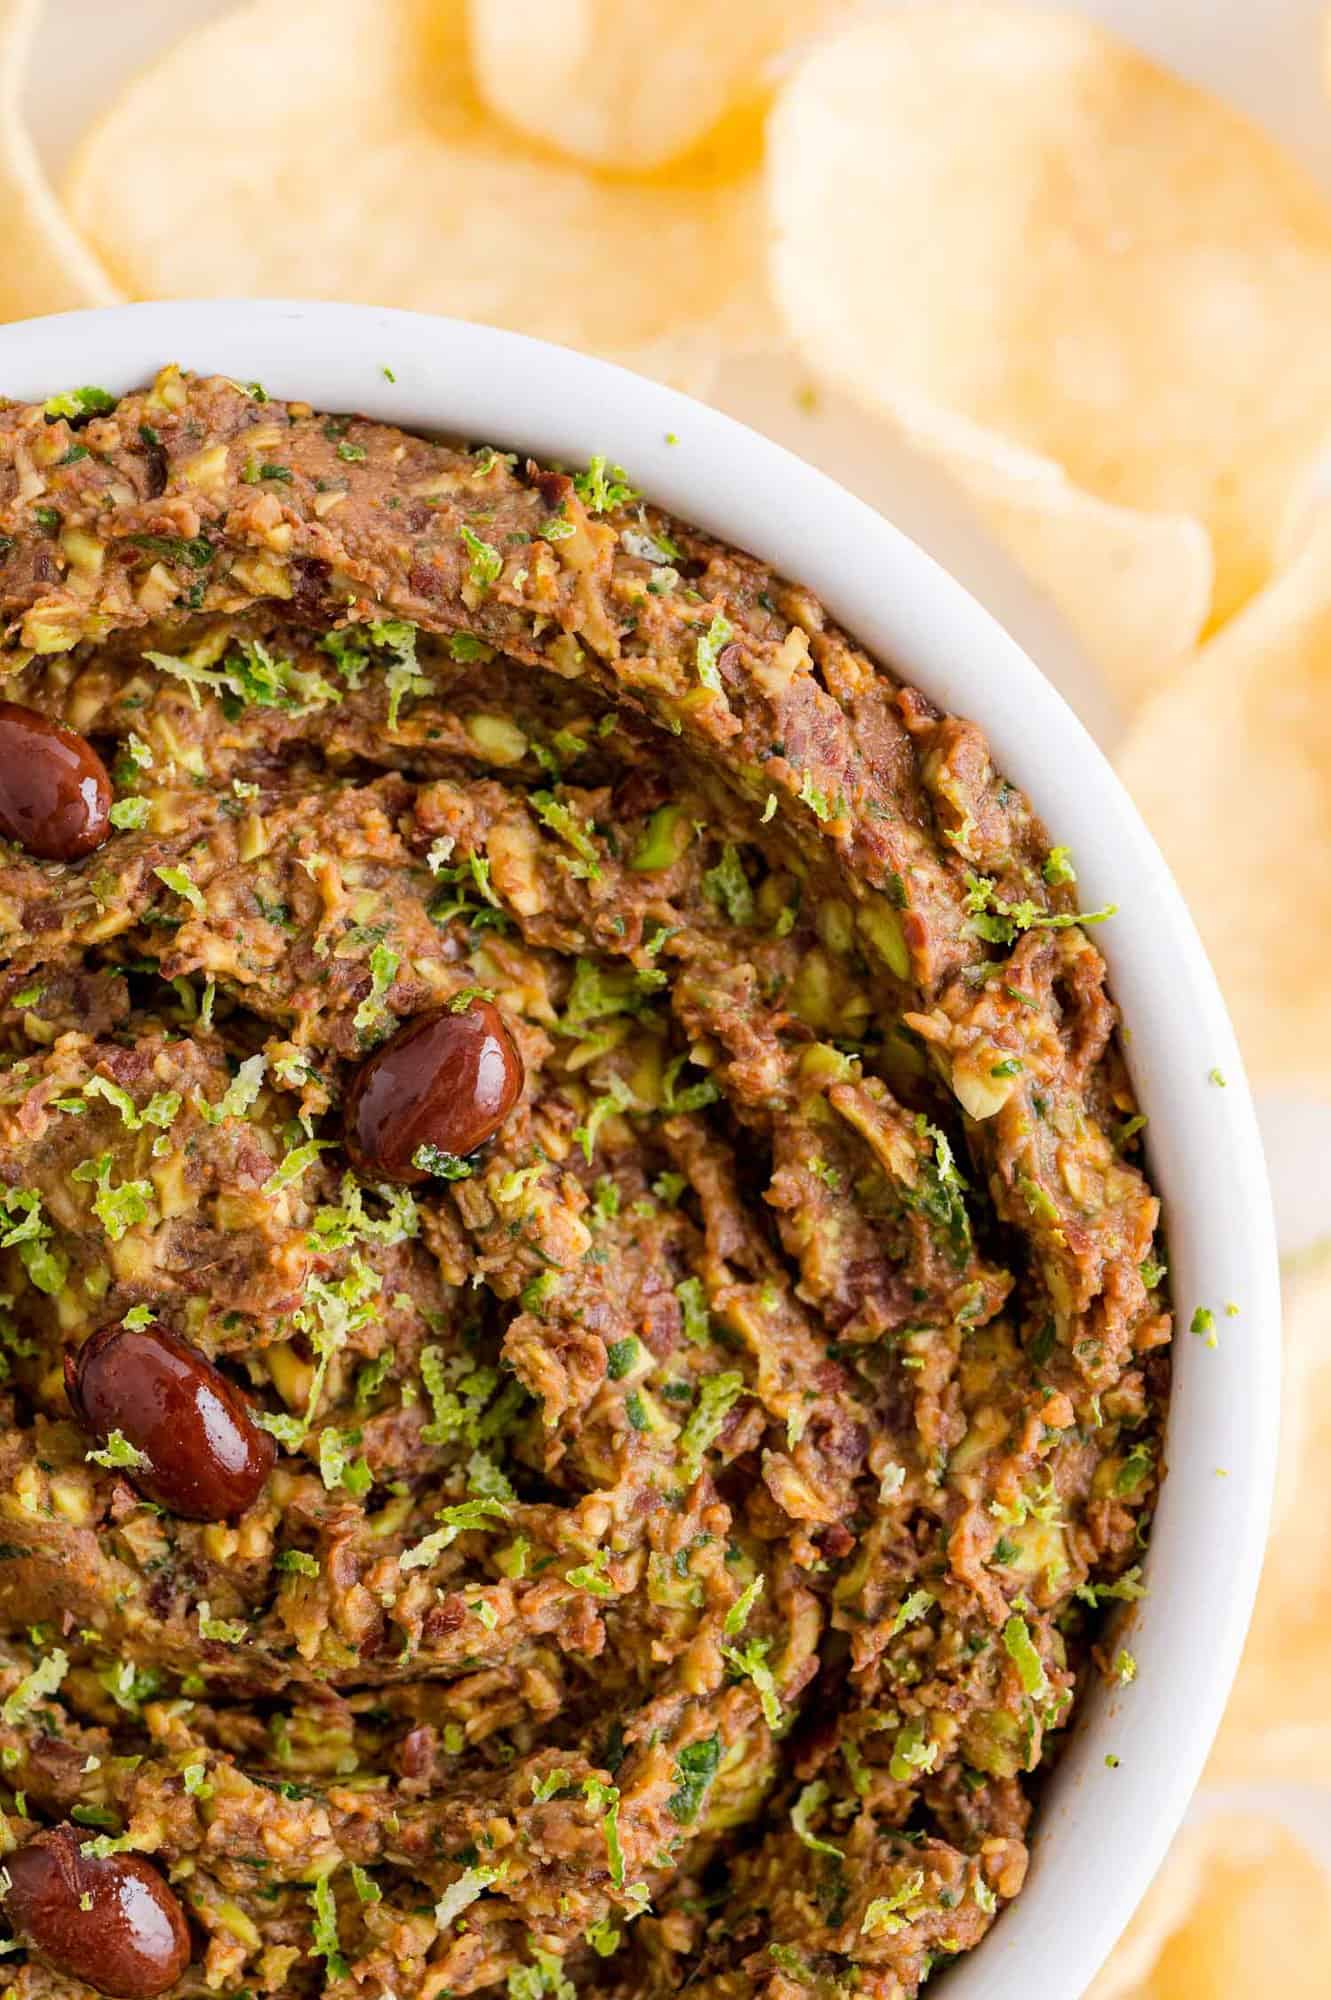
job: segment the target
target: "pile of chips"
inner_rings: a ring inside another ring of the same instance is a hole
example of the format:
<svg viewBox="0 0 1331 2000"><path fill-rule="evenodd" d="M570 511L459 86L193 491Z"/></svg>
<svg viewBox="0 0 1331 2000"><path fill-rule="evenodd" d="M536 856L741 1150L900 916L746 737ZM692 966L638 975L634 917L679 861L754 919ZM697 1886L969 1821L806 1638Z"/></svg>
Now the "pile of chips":
<svg viewBox="0 0 1331 2000"><path fill-rule="evenodd" d="M1256 1079L1331 1092L1331 516L1317 480L1331 437L1331 203L1265 133L1082 18L993 4L855 7L843 0L244 0L130 82L85 136L59 195L45 181L19 115L24 57L42 0L0 0L0 318L131 297L280 295L394 304L501 324L604 355L707 397L729 364L790 355L813 388L849 401L942 470L965 505L1053 603L1101 669L1124 722L1120 766L1180 878L1208 942ZM1287 1996L1324 1991L1331 1913L1319 1864L1278 1825L1211 1815L1190 1830L1096 1999L1201 1996L1263 1983ZM1284 1454L1301 1482L1298 1508L1286 1503L1249 1656L1216 1760L1222 1780L1331 1780L1331 1572L1319 1534L1331 1439L1312 1435L1331 1394L1321 1346L1331 1315L1331 1267L1298 1283L1291 1354L1309 1434Z"/></svg>

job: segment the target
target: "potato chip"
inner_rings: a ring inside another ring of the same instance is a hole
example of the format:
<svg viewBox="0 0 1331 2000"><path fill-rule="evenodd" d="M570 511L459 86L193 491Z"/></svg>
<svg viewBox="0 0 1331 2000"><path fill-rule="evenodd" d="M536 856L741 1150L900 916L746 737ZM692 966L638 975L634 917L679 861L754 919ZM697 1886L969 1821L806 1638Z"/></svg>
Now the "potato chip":
<svg viewBox="0 0 1331 2000"><path fill-rule="evenodd" d="M40 11L40 0L0 0L0 214L3 218L3 243L0 258L0 321L114 302L120 297L108 276L70 224L47 182L23 119L22 90L33 35Z"/></svg>
<svg viewBox="0 0 1331 2000"><path fill-rule="evenodd" d="M1149 516L1101 502L1072 486L1058 467L957 419L929 411L890 418L825 385L810 393L808 370L792 348L738 357L719 370L708 396L715 405L797 453L882 512L936 557L1028 650L1102 744L1117 742L1128 711L1194 648L1209 606L1213 562L1205 529L1185 516Z"/></svg>
<svg viewBox="0 0 1331 2000"><path fill-rule="evenodd" d="M769 128L774 284L783 314L813 371L883 408L914 398L961 415L1061 464L1078 487L1119 506L1200 517L1212 532L1218 566L1214 618L1228 616L1269 574L1284 515L1331 429L1331 211L1306 174L1243 118L1078 17L977 4L884 13L813 47L780 92Z"/></svg>
<svg viewBox="0 0 1331 2000"><path fill-rule="evenodd" d="M476 82L489 107L527 135L593 165L635 173L655 169L686 154L731 111L758 108L769 67L777 53L840 11L824 0L684 0L663 8L657 0L470 0L469 13Z"/></svg>
<svg viewBox="0 0 1331 2000"><path fill-rule="evenodd" d="M278 8L257 0L188 37L123 92L78 151L67 194L72 216L132 296L269 295L359 300L445 312L544 336L702 387L720 351L759 342L773 330L761 260L761 192L753 145L717 143L671 184L607 182L519 140L476 105L467 67L463 0L294 0Z"/></svg>
<svg viewBox="0 0 1331 2000"><path fill-rule="evenodd" d="M1331 1783L1331 1699L1328 1695L1327 1664L1331 1656L1331 1565L1327 1559L1326 1523L1331 1517L1331 1251L1287 1281L1281 1466L1272 1534L1243 1662L1211 1760L1210 1775L1218 1779Z"/></svg>
<svg viewBox="0 0 1331 2000"><path fill-rule="evenodd" d="M1219 975L1250 1070L1262 1081L1331 1087L1331 867L1331 508L1319 514L1296 561L1198 654L1186 670L1144 707L1123 749L1119 768L1176 873Z"/></svg>
<svg viewBox="0 0 1331 2000"><path fill-rule="evenodd" d="M1187 1827L1176 1841L1159 1877L1110 1963L1089 1990L1085 2000L1220 2000L1220 1996L1268 1993L1286 2000L1324 2000L1331 1957L1331 1880L1318 1858L1290 1829L1268 1813L1214 1813Z"/></svg>
<svg viewBox="0 0 1331 2000"><path fill-rule="evenodd" d="M1058 464L1025 451L944 412L902 404L896 415L908 443L940 465L958 486L993 537L1050 597L1125 709L1132 710L1193 650L1207 621L1215 570L1206 527L1189 515L1144 512L1102 501L1074 486Z"/></svg>

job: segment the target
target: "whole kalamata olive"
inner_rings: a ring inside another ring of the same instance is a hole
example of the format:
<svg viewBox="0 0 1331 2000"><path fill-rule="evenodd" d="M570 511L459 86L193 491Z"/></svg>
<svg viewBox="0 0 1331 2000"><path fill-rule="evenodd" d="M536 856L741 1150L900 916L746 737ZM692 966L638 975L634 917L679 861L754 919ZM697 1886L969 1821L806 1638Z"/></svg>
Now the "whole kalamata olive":
<svg viewBox="0 0 1331 2000"><path fill-rule="evenodd" d="M233 1520L245 1512L260 1492L277 1455L273 1439L254 1422L247 1396L186 1340L160 1324L138 1329L114 1324L97 1330L64 1363L69 1400L84 1426L104 1441L117 1431L141 1458L125 1464L125 1475L137 1489L175 1515L208 1521Z"/></svg>
<svg viewBox="0 0 1331 2000"><path fill-rule="evenodd" d="M138 1854L126 1853L99 1858L81 1853L81 1840L93 1837L65 1824L45 1832L3 1859L9 1881L0 1908L16 1940L43 1956L58 1973L122 2000L150 2000L180 1979L191 1957L190 1939L182 1906L156 1867Z"/></svg>
<svg viewBox="0 0 1331 2000"><path fill-rule="evenodd" d="M407 1023L362 1065L348 1093L343 1144L359 1172L368 1178L410 1184L425 1180L431 1171L446 1171L446 1161L468 1156L498 1131L520 1097L525 1076L521 1056L499 1010L487 1000L473 999L461 1012L447 1008L418 1016ZM424 1166L416 1158L424 1147L424 1157L438 1163Z"/></svg>
<svg viewBox="0 0 1331 2000"><path fill-rule="evenodd" d="M0 833L38 858L70 862L100 846L111 832L109 814L113 793L110 778L99 756L85 739L26 706L0 701Z"/></svg>

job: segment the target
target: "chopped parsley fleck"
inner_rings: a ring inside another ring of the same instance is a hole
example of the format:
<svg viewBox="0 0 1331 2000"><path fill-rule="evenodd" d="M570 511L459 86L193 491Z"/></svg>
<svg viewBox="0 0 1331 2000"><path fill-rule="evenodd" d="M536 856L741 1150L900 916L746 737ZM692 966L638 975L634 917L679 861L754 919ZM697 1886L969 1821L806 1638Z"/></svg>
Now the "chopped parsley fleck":
<svg viewBox="0 0 1331 2000"><path fill-rule="evenodd" d="M448 1887L435 1907L435 1920L440 1933L449 1930L455 1921L486 1889L502 1879L506 1871L504 1863L496 1864L479 1864L468 1867L458 1879Z"/></svg>
<svg viewBox="0 0 1331 2000"><path fill-rule="evenodd" d="M319 1560L311 1553L296 1549L283 1549L276 1557L275 1566L280 1572L317 1578L321 1574Z"/></svg>
<svg viewBox="0 0 1331 2000"><path fill-rule="evenodd" d="M108 1151L81 1162L71 1171L71 1180L96 1184L91 1208L111 1242L119 1242L129 1230L148 1217L153 1194L152 1184L146 1180L125 1180L117 1186L112 1181L112 1154Z"/></svg>
<svg viewBox="0 0 1331 2000"><path fill-rule="evenodd" d="M894 1936L930 1907L922 1898L926 1878L921 1870L907 1875L891 1894L873 1899L867 1904L861 1924L861 1934L869 1936Z"/></svg>
<svg viewBox="0 0 1331 2000"><path fill-rule="evenodd" d="M792 1827L802 1844L814 1852L826 1854L840 1860L844 1851L813 1832L810 1821L830 1796L830 1788L826 1781L820 1779L805 1784L791 1808L790 1817Z"/></svg>
<svg viewBox="0 0 1331 2000"><path fill-rule="evenodd" d="M396 977L400 962L398 953L382 942L375 945L370 953L369 966L371 977L370 989L358 1006L353 1017L353 1024L363 1044L370 1039L378 1039L390 1024L391 1017L384 1003Z"/></svg>
<svg viewBox="0 0 1331 2000"><path fill-rule="evenodd" d="M1117 905L1108 905L1097 911L1064 913L1042 911L1030 899L1014 903L1002 899L992 878L969 874L965 877L968 892L964 906L969 916L970 930L984 941L1000 945L1013 943L1020 933L1032 929L1062 929L1101 923L1116 914Z"/></svg>
<svg viewBox="0 0 1331 2000"><path fill-rule="evenodd" d="M1189 1331L1194 1335L1203 1338L1208 1347L1215 1348L1218 1344L1214 1311L1208 1307L1197 1306L1190 1322Z"/></svg>
<svg viewBox="0 0 1331 2000"><path fill-rule="evenodd" d="M699 1386L698 1400L679 1439L680 1455L686 1477L691 1480L697 1476L706 1453L715 1443L731 1410L745 1391L744 1377L734 1370L706 1377Z"/></svg>
<svg viewBox="0 0 1331 2000"><path fill-rule="evenodd" d="M334 1980L346 1979L348 1967L340 1948L337 1908L329 1877L324 1875L319 1878L310 1892L309 1901L313 1914L312 1937L309 1949L311 1956L323 1958L328 1978Z"/></svg>
<svg viewBox="0 0 1331 2000"><path fill-rule="evenodd" d="M50 1295L58 1294L63 1288L68 1269L68 1261L63 1252L51 1246L51 1227L42 1210L40 1193L35 1189L0 1187L0 1249L15 1247L30 1280L36 1288Z"/></svg>
<svg viewBox="0 0 1331 2000"><path fill-rule="evenodd" d="M602 1810L602 1829L611 1881L615 1889L623 1889L625 1880L625 1861L621 1845L618 1825L620 1798L619 1788L592 1775L583 1780L584 1797L593 1810Z"/></svg>
<svg viewBox="0 0 1331 2000"><path fill-rule="evenodd" d="M212 1615L208 1600L200 1599L197 1605L198 1628L201 1638L231 1645L239 1645L249 1637L249 1628L243 1621L222 1619Z"/></svg>
<svg viewBox="0 0 1331 2000"><path fill-rule="evenodd" d="M148 1455L132 1444L119 1429L113 1429L109 1434L103 1447L85 1452L86 1459L108 1469L143 1471L152 1465Z"/></svg>
<svg viewBox="0 0 1331 2000"><path fill-rule="evenodd" d="M411 1163L420 1170L448 1181L457 1181L471 1177L474 1171L474 1165L470 1160L451 1154L428 1142L424 1142L415 1149Z"/></svg>
<svg viewBox="0 0 1331 2000"><path fill-rule="evenodd" d="M117 399L104 389L94 386L83 386L52 395L44 403L44 413L48 419L55 420L63 417L72 421L106 414L115 408Z"/></svg>
<svg viewBox="0 0 1331 2000"><path fill-rule="evenodd" d="M616 465L607 472L606 458L598 455L591 459L586 471L575 474L573 480L574 490L589 512L595 513L610 510L627 504L639 496L629 483L622 467Z"/></svg>
<svg viewBox="0 0 1331 2000"><path fill-rule="evenodd" d="M567 844L585 865L583 870L572 872L585 874L588 879L597 879L600 873L599 852L593 839L594 827L592 820L580 821L571 808L548 791L538 791L531 794L531 802L540 820Z"/></svg>
<svg viewBox="0 0 1331 2000"><path fill-rule="evenodd" d="M597 1548L590 1563L570 1569L566 1574L566 1582L598 1599L607 1599L616 1595L615 1585L604 1575L609 1563L609 1552L602 1548Z"/></svg>
<svg viewBox="0 0 1331 2000"><path fill-rule="evenodd" d="M921 1718L915 1718L897 1729L889 1765L890 1776L898 1783L911 1783L918 1775L930 1773L938 1762L939 1746L930 1740L925 1721Z"/></svg>
<svg viewBox="0 0 1331 2000"><path fill-rule="evenodd" d="M727 1611L723 1624L724 1637L734 1637L742 1631L754 1607L765 1588L766 1577L759 1571Z"/></svg>
<svg viewBox="0 0 1331 2000"><path fill-rule="evenodd" d="M721 1739L719 1733L683 1748L676 1758L674 1774L677 1790L666 1800L666 1809L677 1823L687 1825L694 1822L720 1765L721 1757Z"/></svg>
<svg viewBox="0 0 1331 2000"><path fill-rule="evenodd" d="M192 908L201 913L206 910L206 903L202 892L194 882L188 870L181 866L156 866L153 872L162 883L189 903Z"/></svg>
<svg viewBox="0 0 1331 2000"><path fill-rule="evenodd" d="M711 1339L711 1323L705 1289L701 1279L695 1276L680 1281L675 1287L675 1294L681 1309L683 1330L686 1338L698 1345L706 1345Z"/></svg>
<svg viewBox="0 0 1331 2000"><path fill-rule="evenodd" d="M894 1638L909 1626L923 1618L936 1601L933 1593L923 1588L913 1591L905 1598L898 1609L889 1632L889 1639Z"/></svg>
<svg viewBox="0 0 1331 2000"><path fill-rule="evenodd" d="M721 652L733 639L733 626L720 612L713 615L710 626L697 638L695 660L698 678L702 686L714 692L721 692L722 684L718 663Z"/></svg>
<svg viewBox="0 0 1331 2000"><path fill-rule="evenodd" d="M705 872L702 878L704 893L725 912L734 925L749 925L754 921L755 905L754 895L737 848L732 843L725 843L720 860L716 866Z"/></svg>
<svg viewBox="0 0 1331 2000"><path fill-rule="evenodd" d="M509 1506L497 1498L481 1497L442 1508L435 1516L443 1525L403 1552L399 1559L399 1567L404 1570L430 1566L462 1533L488 1530L494 1521L503 1522L509 1518Z"/></svg>
<svg viewBox="0 0 1331 2000"><path fill-rule="evenodd" d="M69 1666L68 1656L63 1650L53 1649L28 1675L22 1678L0 1706L0 1718L7 1727L20 1727L43 1701L58 1691Z"/></svg>
<svg viewBox="0 0 1331 2000"><path fill-rule="evenodd" d="M503 566L503 557L498 549L478 536L467 524L460 527L460 538L471 559L467 580L476 590L486 590L501 577Z"/></svg>
<svg viewBox="0 0 1331 2000"><path fill-rule="evenodd" d="M636 1364L641 1352L640 1344L635 1336L630 1335L622 1339L612 1342L607 1347L607 1374L611 1380L619 1380L629 1373Z"/></svg>
<svg viewBox="0 0 1331 2000"><path fill-rule="evenodd" d="M1008 1619L1003 1632L1004 1648L1016 1667L1024 1692L1033 1699L1044 1700L1049 1694L1049 1685L1043 1662L1034 1644L1026 1620L1017 1613Z"/></svg>
<svg viewBox="0 0 1331 2000"><path fill-rule="evenodd" d="M202 535L191 538L174 537L141 533L128 536L130 542L147 553L162 561L202 570L211 564L215 551L212 542Z"/></svg>
<svg viewBox="0 0 1331 2000"><path fill-rule="evenodd" d="M736 1674L748 1678L756 1691L764 1718L770 1728L776 1730L781 1723L783 1713L772 1670L767 1659L771 1642L766 1639L754 1639L741 1648L723 1645L721 1649L723 1658Z"/></svg>

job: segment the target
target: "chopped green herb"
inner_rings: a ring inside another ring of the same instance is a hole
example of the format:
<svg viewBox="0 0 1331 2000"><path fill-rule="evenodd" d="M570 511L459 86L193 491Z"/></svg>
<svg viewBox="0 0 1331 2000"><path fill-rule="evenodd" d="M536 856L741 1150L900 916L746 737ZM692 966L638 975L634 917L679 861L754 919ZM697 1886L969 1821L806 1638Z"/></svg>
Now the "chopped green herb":
<svg viewBox="0 0 1331 2000"><path fill-rule="evenodd" d="M348 1967L340 1948L337 1907L328 1875L319 1878L310 1893L309 1900L313 1915L312 1938L309 1948L310 1955L324 1959L328 1979L339 1980L347 1977Z"/></svg>
<svg viewBox="0 0 1331 2000"><path fill-rule="evenodd" d="M722 1645L722 1656L736 1673L749 1679L757 1692L764 1719L772 1730L779 1728L783 1713L772 1670L767 1661L771 1641L764 1639L754 1639L741 1648Z"/></svg>
<svg viewBox="0 0 1331 2000"><path fill-rule="evenodd" d="M909 1594L902 1602L894 1618L888 1637L893 1639L906 1628L922 1619L936 1602L934 1594L926 1589L917 1589Z"/></svg>
<svg viewBox="0 0 1331 2000"><path fill-rule="evenodd" d="M713 614L710 627L697 638L695 660L698 679L705 688L715 692L722 691L722 682L718 665L720 655L733 638L733 627L721 612Z"/></svg>
<svg viewBox="0 0 1331 2000"><path fill-rule="evenodd" d="M724 1637L734 1637L742 1631L753 1609L765 1587L765 1576L759 1572L726 1612L723 1624Z"/></svg>
<svg viewBox="0 0 1331 2000"><path fill-rule="evenodd" d="M108 1469L119 1470L144 1470L150 1467L151 1461L148 1455L133 1445L119 1429L113 1429L109 1434L103 1447L85 1452L86 1459Z"/></svg>
<svg viewBox="0 0 1331 2000"><path fill-rule="evenodd" d="M284 1549L276 1556L275 1567L281 1572L317 1578L321 1574L319 1560L312 1554L298 1549Z"/></svg>
<svg viewBox="0 0 1331 2000"><path fill-rule="evenodd" d="M153 872L163 884L186 900L196 911L203 912L207 909L204 897L186 868L179 866L157 866Z"/></svg>
<svg viewBox="0 0 1331 2000"><path fill-rule="evenodd" d="M720 1765L721 1757L721 1739L719 1733L687 1746L678 1753L673 1773L678 1789L666 1800L666 1809L678 1824L688 1825L694 1822Z"/></svg>
<svg viewBox="0 0 1331 2000"><path fill-rule="evenodd" d="M1004 1648L1015 1665L1025 1693L1033 1699L1044 1700L1049 1694L1049 1685L1043 1662L1034 1644L1026 1620L1019 1615L1015 1614L1008 1619L1003 1632Z"/></svg>
<svg viewBox="0 0 1331 2000"><path fill-rule="evenodd" d="M639 496L629 484L624 469L616 464L607 474L606 458L597 455L590 460L586 471L574 475L573 482L575 491L590 513L610 510L627 504Z"/></svg>
<svg viewBox="0 0 1331 2000"><path fill-rule="evenodd" d="M680 1281L675 1287L675 1294L681 1308L683 1329L686 1338L699 1345L706 1345L711 1339L711 1323L705 1289L701 1280L697 1276Z"/></svg>
<svg viewBox="0 0 1331 2000"><path fill-rule="evenodd" d="M468 525L463 524L460 530L460 538L471 558L467 581L477 590L486 590L501 577L503 568L503 557L497 548L477 536Z"/></svg>
<svg viewBox="0 0 1331 2000"><path fill-rule="evenodd" d="M213 1617L208 1600L200 1599L197 1605L198 1628L201 1638L232 1645L239 1645L249 1637L249 1628L244 1622Z"/></svg>
<svg viewBox="0 0 1331 2000"><path fill-rule="evenodd" d="M471 1177L475 1168L471 1161L446 1152L431 1143L423 1142L416 1150L412 1157L412 1164L420 1170L449 1181L457 1181Z"/></svg>
<svg viewBox="0 0 1331 2000"><path fill-rule="evenodd" d="M754 895L737 849L733 844L725 843L719 864L704 873L702 881L704 891L710 899L723 909L734 925L750 925L755 917Z"/></svg>
<svg viewBox="0 0 1331 2000"><path fill-rule="evenodd" d="M370 1037L378 1038L392 1018L383 1002L394 982L400 963L399 954L385 943L378 943L371 950L369 962L372 985L353 1015L353 1025L363 1042Z"/></svg>
<svg viewBox="0 0 1331 2000"><path fill-rule="evenodd" d="M931 1906L921 1900L926 1878L921 1870L908 1875L890 1895L872 1899L866 1907L860 1933L870 1936L894 1936Z"/></svg>
<svg viewBox="0 0 1331 2000"><path fill-rule="evenodd" d="M792 1827L800 1841L813 1852L826 1854L838 1859L843 1858L843 1850L814 1833L810 1823L813 1817L830 1796L830 1788L826 1781L821 1779L805 1784L791 1808L790 1817Z"/></svg>
<svg viewBox="0 0 1331 2000"><path fill-rule="evenodd" d="M63 1650L53 1649L28 1675L22 1678L0 1706L0 1718L7 1727L20 1728L45 1699L57 1693L69 1666L68 1656Z"/></svg>
<svg viewBox="0 0 1331 2000"><path fill-rule="evenodd" d="M117 1186L112 1183L112 1154L108 1151L82 1162L71 1171L71 1179L78 1182L92 1182L97 1187L91 1207L111 1241L117 1242L133 1227L145 1220L149 1212L153 1193L151 1182L144 1180L127 1180Z"/></svg>
<svg viewBox="0 0 1331 2000"><path fill-rule="evenodd" d="M1101 923L1116 914L1117 905L1109 905L1097 911L1065 913L1041 911L1030 899L1011 904L998 894L996 883L990 878L970 874L965 876L968 892L965 904L972 932L984 940L996 944L1011 944L1021 932L1033 929L1060 929Z"/></svg>
<svg viewBox="0 0 1331 2000"><path fill-rule="evenodd" d="M1195 1310L1190 1323L1189 1330L1192 1334L1203 1338L1208 1347L1215 1348L1218 1344L1214 1311L1207 1307L1199 1305Z"/></svg>
<svg viewBox="0 0 1331 2000"><path fill-rule="evenodd" d="M44 414L52 420L62 418L73 420L106 414L115 408L117 399L100 387L85 386L57 393L48 398L44 405Z"/></svg>
<svg viewBox="0 0 1331 2000"><path fill-rule="evenodd" d="M745 1392L744 1377L737 1372L730 1371L706 1377L701 1383L697 1402L680 1437L679 1448L686 1477L691 1480L697 1476L706 1453L717 1440L730 1411Z"/></svg>

